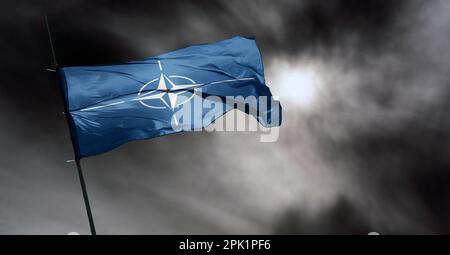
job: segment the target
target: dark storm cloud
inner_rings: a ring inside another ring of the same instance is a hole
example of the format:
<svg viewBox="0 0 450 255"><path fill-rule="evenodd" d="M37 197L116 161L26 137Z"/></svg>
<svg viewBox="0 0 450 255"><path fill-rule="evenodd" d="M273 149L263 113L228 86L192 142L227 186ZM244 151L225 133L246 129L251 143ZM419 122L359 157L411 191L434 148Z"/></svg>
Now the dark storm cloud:
<svg viewBox="0 0 450 255"><path fill-rule="evenodd" d="M449 151L447 146L449 121L448 102L449 85L448 72L448 37L444 35L449 32L448 2L437 1L430 5L409 5L382 34L384 39L374 48L383 49L375 54L359 49L356 53L348 49L340 50L338 65L349 67L357 71L357 82L349 87L345 87L353 81L338 78L334 81L341 91L334 91L322 110L310 118L310 128L323 144L321 150L328 162L337 164L342 161L351 162L350 170L354 185L359 193L355 195L360 200L350 207L359 215L364 215L373 228L385 233L394 232L406 233L411 232L448 232L448 221L443 215L447 213L449 203L448 186L446 182L449 176L447 155ZM333 134L340 129L344 129L346 136L337 137ZM303 219L299 214L297 220Z"/></svg>
<svg viewBox="0 0 450 255"><path fill-rule="evenodd" d="M122 62L139 59L192 44L215 41L238 34L256 37L264 56L268 81L278 81L279 64L290 68L311 68L321 81L317 102L305 109L283 98L282 84L268 84L280 94L286 120L280 131L280 140L272 144L260 144L256 133L188 133L128 144L109 153L83 161L97 226L100 233L363 233L371 231L386 233L449 233L450 194L447 181L450 177L448 153L449 149L449 57L450 7L447 1L365 1L347 0L313 1L106 1L34 2L18 1L5 5L0 12L0 30L4 36L0 40L2 51L0 101L2 147L0 157L0 233L51 233L62 234L72 231L86 233L87 223L73 164L63 163L72 156L55 77L43 71L51 58L41 13L47 11L51 24L59 62L65 65L85 65Z"/></svg>

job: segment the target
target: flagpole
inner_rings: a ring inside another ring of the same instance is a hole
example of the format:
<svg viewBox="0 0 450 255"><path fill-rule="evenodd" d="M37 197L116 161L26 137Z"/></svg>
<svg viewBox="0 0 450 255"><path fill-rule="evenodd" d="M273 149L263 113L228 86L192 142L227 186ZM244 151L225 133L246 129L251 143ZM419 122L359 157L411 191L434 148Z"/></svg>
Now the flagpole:
<svg viewBox="0 0 450 255"><path fill-rule="evenodd" d="M81 165L80 159L76 158L76 161L75 159L78 174L81 187L84 201L89 223L91 235L96 235L96 231L94 222L90 205L88 195L84 178ZM52 56L52 62L51 64L53 69L46 69L49 71L57 72L58 64L55 52L52 38L48 20L46 13L45 16L45 22L49 40ZM62 90L60 89L63 100L64 108L64 113L67 114L68 110ZM71 135L72 135L71 125L67 116L66 118ZM74 153L75 155L75 147L73 147ZM73 145L72 137L71 137L72 145Z"/></svg>
<svg viewBox="0 0 450 255"><path fill-rule="evenodd" d="M48 19L46 14L44 15L45 19L45 22L48 35L50 45L52 56L52 63L50 64L53 66L51 67L56 69L58 67L58 63L57 61L52 38L50 29Z"/></svg>
<svg viewBox="0 0 450 255"><path fill-rule="evenodd" d="M94 222L90 205L87 191L83 175L80 160L76 160L76 164L78 172L80 182L82 190L84 200L87 214L88 216L91 233L92 235L96 235L96 231Z"/></svg>

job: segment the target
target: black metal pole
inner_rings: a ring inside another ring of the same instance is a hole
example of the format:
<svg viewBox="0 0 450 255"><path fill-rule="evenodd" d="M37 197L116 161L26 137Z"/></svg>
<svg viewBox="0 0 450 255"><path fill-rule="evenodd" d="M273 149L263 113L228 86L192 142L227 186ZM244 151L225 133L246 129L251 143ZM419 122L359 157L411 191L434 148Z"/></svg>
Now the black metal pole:
<svg viewBox="0 0 450 255"><path fill-rule="evenodd" d="M80 160L76 160L76 164L78 172L80 182L82 190L84 200L90 227L91 233L92 235L96 235L96 231L94 222L90 205L87 191L83 175Z"/></svg>
<svg viewBox="0 0 450 255"><path fill-rule="evenodd" d="M74 161L76 162L77 170L82 190L83 196L84 201L89 222L91 234L96 236L96 231L95 226L89 201L85 181L83 176L81 164L79 158ZM45 15L45 21L51 50L52 54L52 65L53 71L57 72L58 64L54 48L50 29L48 21L47 15ZM64 99L64 94L60 88L61 93L64 105L64 114L68 114L68 110L65 98ZM72 136L72 132L70 123L67 115L66 118L70 132L71 136ZM75 146L74 148L74 154L75 152Z"/></svg>
<svg viewBox="0 0 450 255"><path fill-rule="evenodd" d="M52 68L56 69L58 67L58 63L56 57L55 51L54 49L53 42L49 25L48 19L46 14L44 15L45 19L45 22L47 30L49 40L52 56Z"/></svg>

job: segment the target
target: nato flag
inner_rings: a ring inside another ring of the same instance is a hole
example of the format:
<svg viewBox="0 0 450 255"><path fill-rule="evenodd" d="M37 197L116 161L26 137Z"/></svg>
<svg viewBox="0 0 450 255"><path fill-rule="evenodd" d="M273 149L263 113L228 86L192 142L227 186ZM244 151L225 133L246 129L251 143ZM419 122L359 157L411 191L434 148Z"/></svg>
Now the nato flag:
<svg viewBox="0 0 450 255"><path fill-rule="evenodd" d="M244 111L254 116L263 125L267 127L281 125L281 107L277 108L275 113L273 106L278 103L272 99L272 95L265 83L262 60L258 47L253 39L240 37L233 38L211 44L196 45L174 51L140 61L135 61L116 65L69 67L61 67L59 71L67 112L76 159L103 153L132 140L147 139L183 131L188 126L193 129L198 129L206 126L225 113L233 108L236 104L229 105L224 99L231 96L244 98L253 96L258 99L257 103L258 111L251 111L250 107L246 107ZM183 121L176 115L183 107L196 101L218 104L222 107L215 107L215 114L211 115L205 107L196 112L191 108L192 112L198 116L192 117L194 121ZM262 107L261 95L270 99ZM210 96L221 99L220 101L214 100ZM194 118L204 118L199 122Z"/></svg>

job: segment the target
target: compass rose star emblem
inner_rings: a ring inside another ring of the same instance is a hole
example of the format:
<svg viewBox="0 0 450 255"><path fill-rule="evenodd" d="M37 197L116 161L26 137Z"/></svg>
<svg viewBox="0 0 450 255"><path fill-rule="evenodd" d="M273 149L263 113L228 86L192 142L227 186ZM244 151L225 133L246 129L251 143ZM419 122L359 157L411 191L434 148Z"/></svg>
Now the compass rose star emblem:
<svg viewBox="0 0 450 255"><path fill-rule="evenodd" d="M137 101L142 105L149 108L158 109L169 109L173 112L172 119L175 125L179 125L178 121L175 115L176 108L179 107L192 99L196 94L199 88L204 85L213 85L225 83L230 83L253 80L256 79L252 77L222 80L205 83L201 84L186 76L174 75L166 75L163 71L162 63L158 59L158 64L160 73L159 77L149 81L142 86L134 99L117 101L105 104L94 105L86 108L80 109L81 112L88 111L94 111L126 103L130 101Z"/></svg>
<svg viewBox="0 0 450 255"><path fill-rule="evenodd" d="M140 90L135 100L140 102L143 105L150 108L155 108L159 109L168 108L174 111L176 107L182 105L192 99L196 92L198 87L204 84L199 84L190 78L184 76L174 75L167 76L167 75L163 73L162 63L158 59L158 63L160 71L161 72L159 78L154 79L146 83ZM182 98L185 100L179 100L179 95L189 94L188 98ZM157 84L156 88L152 89L149 91L148 87ZM156 100L160 103L152 103L148 100Z"/></svg>

